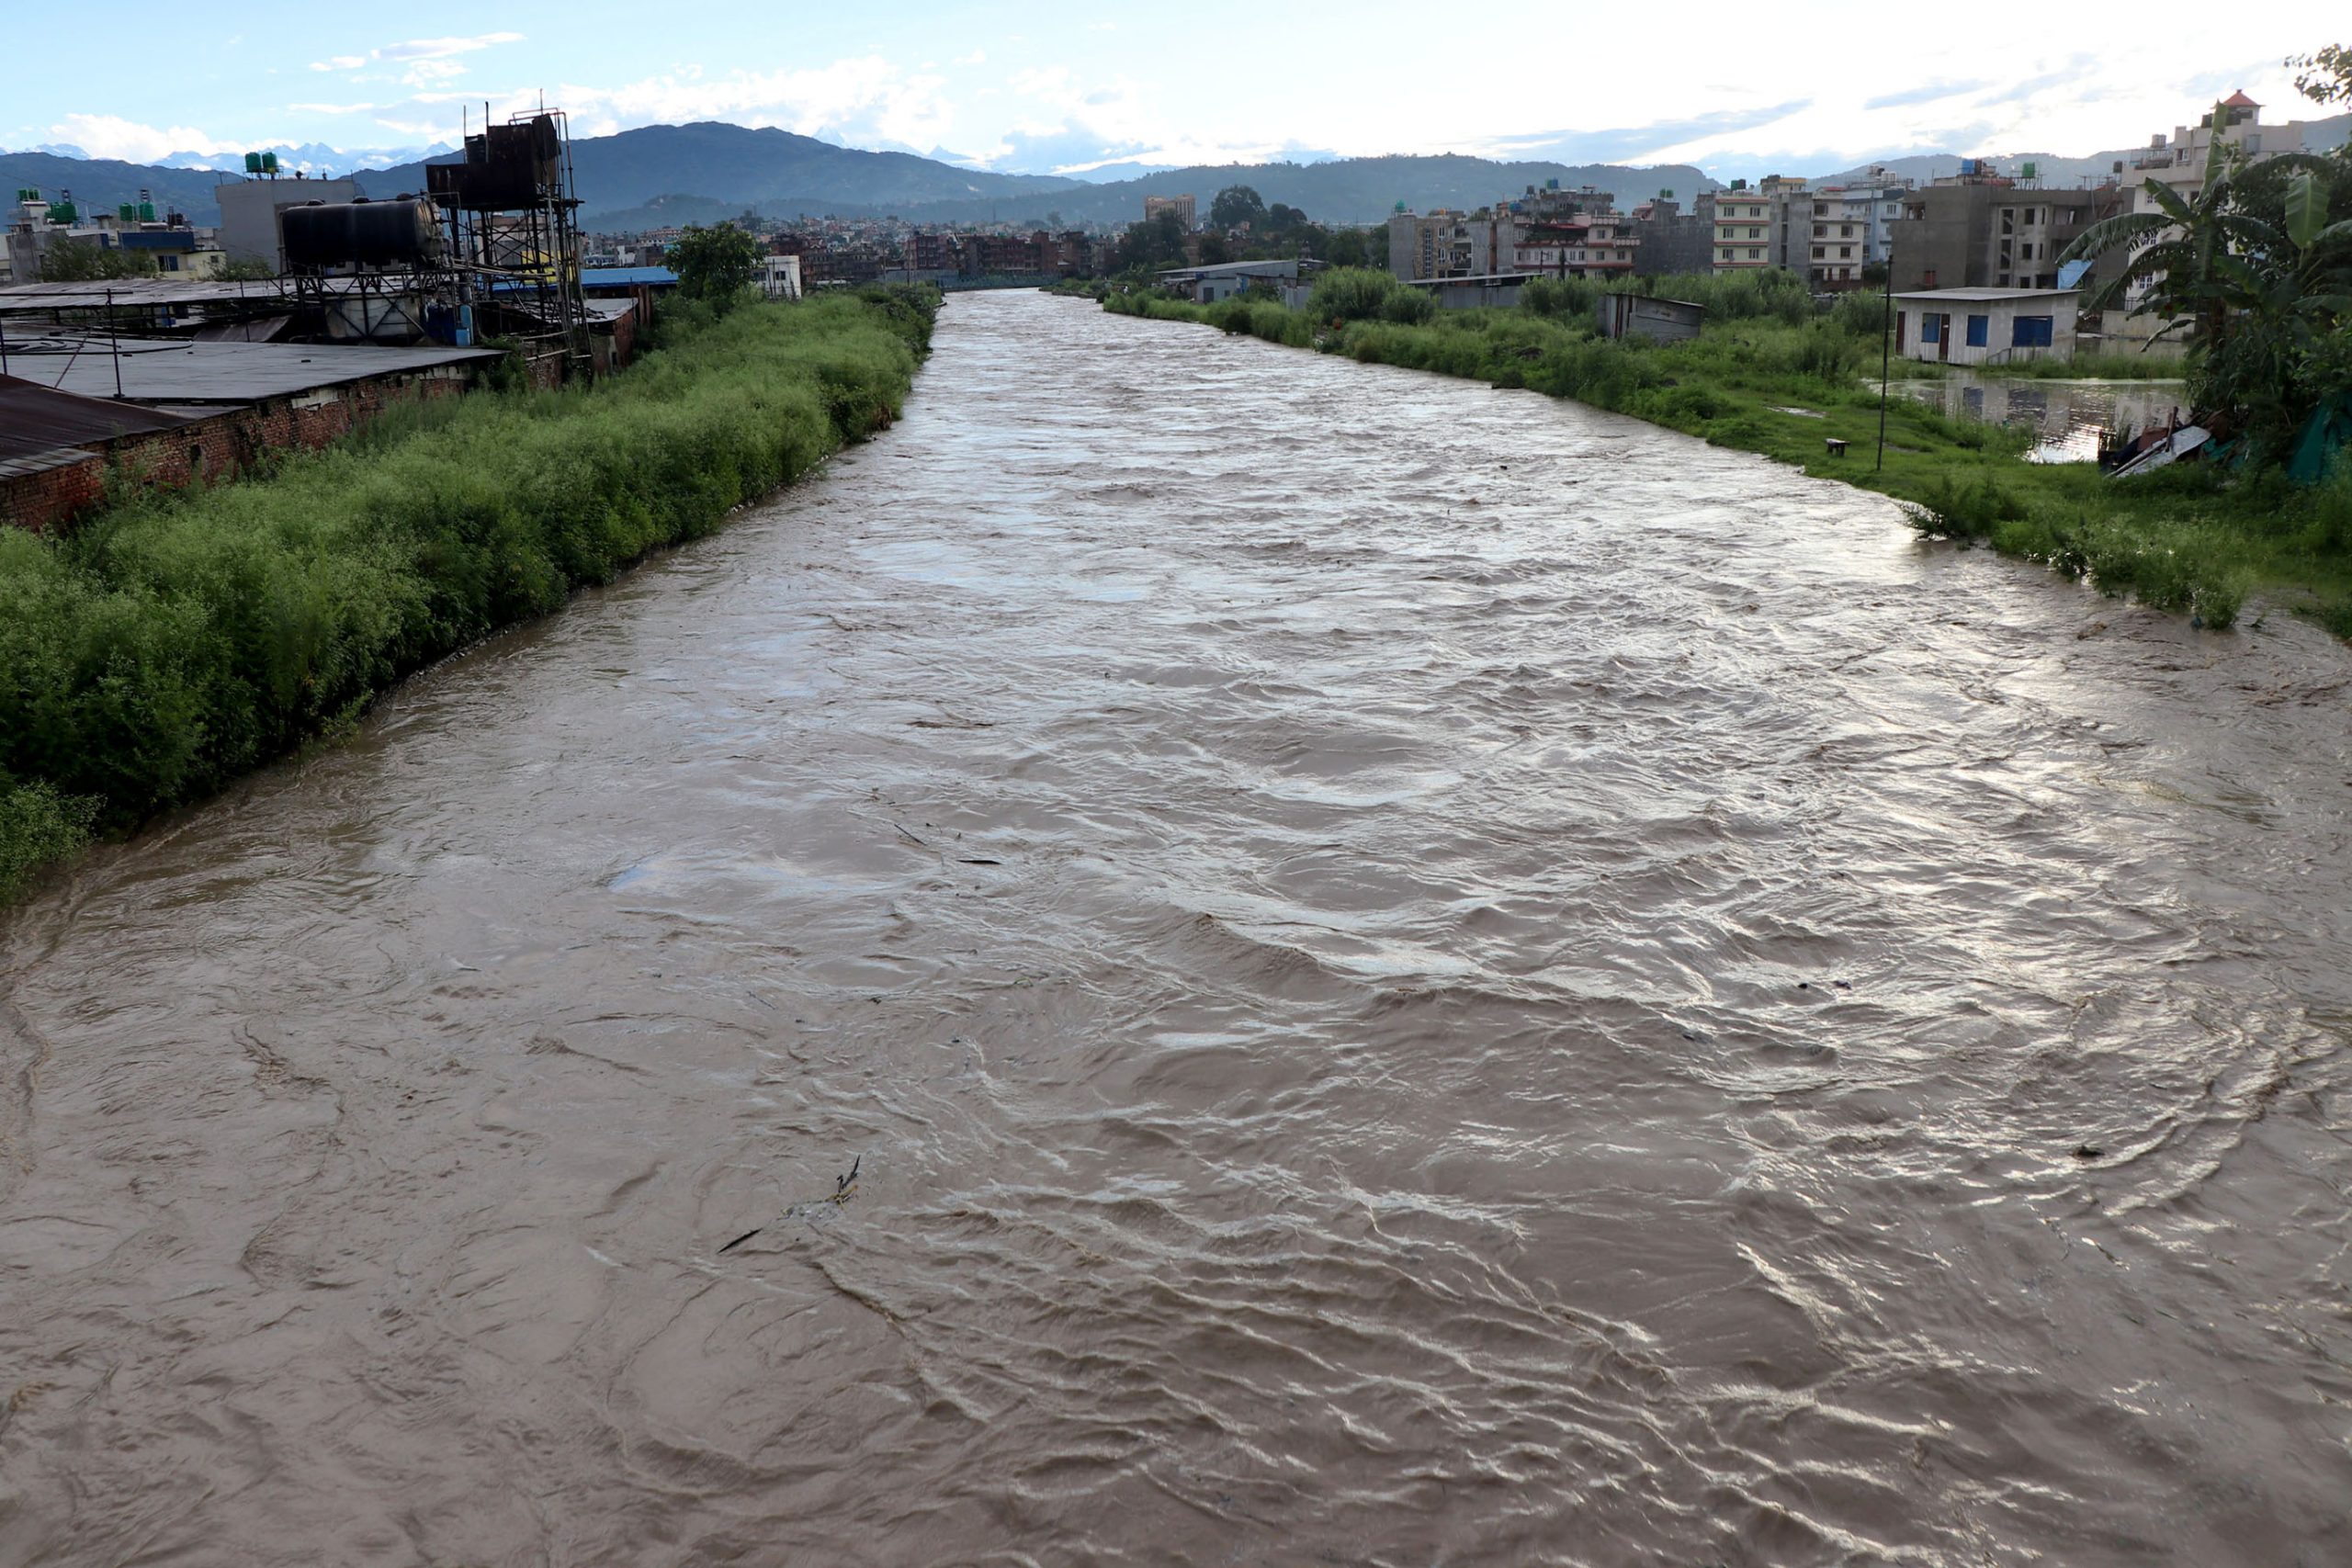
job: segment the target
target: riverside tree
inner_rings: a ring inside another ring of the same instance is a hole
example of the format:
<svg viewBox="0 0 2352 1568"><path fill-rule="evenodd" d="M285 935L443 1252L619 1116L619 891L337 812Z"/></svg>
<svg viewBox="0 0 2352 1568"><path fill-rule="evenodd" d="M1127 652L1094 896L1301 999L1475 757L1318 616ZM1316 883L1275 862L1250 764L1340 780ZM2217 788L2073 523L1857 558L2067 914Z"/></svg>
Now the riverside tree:
<svg viewBox="0 0 2352 1568"><path fill-rule="evenodd" d="M729 223L712 227L690 226L670 248L666 258L679 279L679 292L685 298L706 301L721 312L732 306L751 284L760 254L757 244L749 234Z"/></svg>
<svg viewBox="0 0 2352 1568"><path fill-rule="evenodd" d="M1262 198L1252 186L1238 185L1222 188L1212 200L1208 219L1212 229L1229 231L1249 223L1253 233L1267 227L1268 210Z"/></svg>
<svg viewBox="0 0 2352 1568"><path fill-rule="evenodd" d="M2262 459L2278 460L2322 399L2352 380L2352 160L2292 153L2250 164L2219 144L2200 190L2186 197L2155 180L2145 182L2145 208L2094 225L2069 248L2064 260L2088 260L2120 251L2129 259L2098 280L2083 300L2084 310L2109 310L2132 299L2132 314L2165 318L2188 342L2191 404L2211 416L2226 416ZM2324 103L2332 80L2304 89ZM2215 105L2211 124L2225 124L2226 106ZM2340 49L2322 53L2352 63Z"/></svg>

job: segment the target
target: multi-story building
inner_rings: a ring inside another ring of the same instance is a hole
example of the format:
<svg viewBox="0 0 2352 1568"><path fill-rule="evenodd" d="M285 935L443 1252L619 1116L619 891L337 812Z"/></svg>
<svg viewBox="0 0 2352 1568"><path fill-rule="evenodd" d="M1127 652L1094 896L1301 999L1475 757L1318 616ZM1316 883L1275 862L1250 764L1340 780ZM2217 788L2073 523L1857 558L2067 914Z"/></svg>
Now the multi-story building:
<svg viewBox="0 0 2352 1568"><path fill-rule="evenodd" d="M1146 196L1144 199L1144 217L1146 221L1153 220L1163 209L1174 212L1187 233L1196 230L1195 199L1191 193L1170 197Z"/></svg>
<svg viewBox="0 0 2352 1568"><path fill-rule="evenodd" d="M1891 271L1895 291L1996 288L2052 288L2059 286L2059 258L2088 227L2121 210L2122 196L2113 185L2067 191L2022 186L1980 160L1963 162L1962 173L1904 194L1901 217L1890 225Z"/></svg>
<svg viewBox="0 0 2352 1568"><path fill-rule="evenodd" d="M40 281L46 257L61 243L138 254L159 274L200 276L215 276L225 259L210 230L197 230L178 212L159 213L143 190L138 202L120 204L114 211L83 212L65 192L55 204L46 200L36 187L21 188L5 236L6 276L17 283Z"/></svg>
<svg viewBox="0 0 2352 1568"><path fill-rule="evenodd" d="M1634 272L1641 276L1705 273L1712 269L1715 197L1711 193L1700 193L1694 199L1691 211L1684 214L1671 191L1661 191L1657 197L1635 207L1629 217L1635 242Z"/></svg>
<svg viewBox="0 0 2352 1568"><path fill-rule="evenodd" d="M1512 271L1569 276L1603 278L1633 275L1640 240L1629 217L1607 210L1578 213L1571 217L1520 224L1511 250Z"/></svg>
<svg viewBox="0 0 2352 1568"><path fill-rule="evenodd" d="M960 265L954 236L945 233L918 232L910 236L906 251L906 265L911 270L924 272L941 272L956 270Z"/></svg>
<svg viewBox="0 0 2352 1568"><path fill-rule="evenodd" d="M1762 269L1773 265L1771 234L1773 204L1760 189L1751 188L1746 180L1735 180L1730 188L1715 193L1712 270L1720 275Z"/></svg>
<svg viewBox="0 0 2352 1568"><path fill-rule="evenodd" d="M1895 180L1882 169L1873 169L1866 179L1812 191L1806 200L1809 212L1808 232L1803 236L1804 254L1796 263L1816 292L1849 290L1861 286L1869 274L1884 265L1891 225L1902 215L1902 201L1913 183Z"/></svg>
<svg viewBox="0 0 2352 1568"><path fill-rule="evenodd" d="M1519 234L1519 220L1506 209L1488 208L1471 213L1442 209L1424 215L1402 210L1391 216L1388 237L1390 271L1402 281L1486 276L1510 269Z"/></svg>

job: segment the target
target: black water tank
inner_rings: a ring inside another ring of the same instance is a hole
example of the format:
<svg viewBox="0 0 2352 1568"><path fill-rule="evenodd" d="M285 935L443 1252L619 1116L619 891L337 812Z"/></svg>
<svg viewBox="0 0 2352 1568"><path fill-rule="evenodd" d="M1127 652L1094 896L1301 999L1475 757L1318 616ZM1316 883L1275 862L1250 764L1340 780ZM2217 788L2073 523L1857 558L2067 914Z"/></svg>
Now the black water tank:
<svg viewBox="0 0 2352 1568"><path fill-rule="evenodd" d="M335 267L385 267L424 264L438 257L441 235L433 204L415 198L375 202L363 198L348 203L312 203L285 208L280 213L282 245L287 265L299 271Z"/></svg>

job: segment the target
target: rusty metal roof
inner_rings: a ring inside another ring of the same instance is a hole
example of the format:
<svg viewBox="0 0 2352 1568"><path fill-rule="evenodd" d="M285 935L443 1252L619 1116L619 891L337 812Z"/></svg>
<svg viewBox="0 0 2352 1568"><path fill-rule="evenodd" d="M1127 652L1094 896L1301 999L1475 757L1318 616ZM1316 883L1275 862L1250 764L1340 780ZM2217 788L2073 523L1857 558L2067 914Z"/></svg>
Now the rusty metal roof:
<svg viewBox="0 0 2352 1568"><path fill-rule="evenodd" d="M58 390L11 376L0 376L0 460L29 457L66 447L92 447L121 435L150 433L192 423L187 419L128 403Z"/></svg>

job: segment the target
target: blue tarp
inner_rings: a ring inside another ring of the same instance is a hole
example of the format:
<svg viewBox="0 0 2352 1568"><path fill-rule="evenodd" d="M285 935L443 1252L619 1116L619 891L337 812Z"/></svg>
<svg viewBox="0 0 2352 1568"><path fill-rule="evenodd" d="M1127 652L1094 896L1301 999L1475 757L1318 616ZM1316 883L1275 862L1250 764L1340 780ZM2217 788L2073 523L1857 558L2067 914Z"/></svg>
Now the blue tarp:
<svg viewBox="0 0 2352 1568"><path fill-rule="evenodd" d="M2337 391L2323 400L2299 435L2288 463L2289 478L2296 482L2316 483L2324 479L2331 463L2341 459L2347 447L2352 447L2352 392Z"/></svg>

